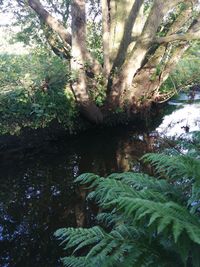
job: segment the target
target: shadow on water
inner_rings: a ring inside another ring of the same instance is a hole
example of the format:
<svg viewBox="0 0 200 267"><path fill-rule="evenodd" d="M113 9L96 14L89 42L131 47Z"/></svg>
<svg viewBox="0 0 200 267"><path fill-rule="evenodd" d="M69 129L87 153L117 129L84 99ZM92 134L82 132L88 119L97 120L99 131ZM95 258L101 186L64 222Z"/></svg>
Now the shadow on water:
<svg viewBox="0 0 200 267"><path fill-rule="evenodd" d="M187 124L190 129L193 127L188 123L196 120L196 127L200 130L199 115L199 102L177 104L179 100L173 100L167 107L166 111L168 114L163 119L163 121L155 126L154 131L146 132L139 132L130 128L125 129L121 128L90 133L85 133L80 136L57 142L52 142L45 146L27 153L22 156L6 157L0 163L0 247L0 266L5 267L41 267L60 266L59 257L63 254L53 237L53 232L58 228L72 226L86 226L92 222L92 213L85 201L85 192L73 184L74 177L84 172L94 172L100 175L105 175L115 172L131 170L138 170L139 166L138 160L144 153L152 151L159 147L159 142L157 138L157 132L168 134L172 128L178 126L179 130L176 128L175 132L185 132L183 126ZM197 108L195 118L187 120L185 115L183 115L183 109L191 107ZM175 114L182 110L175 121ZM181 113L184 118L180 118Z"/></svg>
<svg viewBox="0 0 200 267"><path fill-rule="evenodd" d="M127 131L117 129L118 131L97 132L92 134L85 134L79 137L52 143L48 146L39 151L35 151L20 158L8 158L1 162L0 166L1 170L0 177L0 196L1 200L0 211L0 266L59 266L58 259L62 252L57 245L52 235L57 228L69 226L80 226L90 223L91 217L90 211L84 202L85 196L85 192L78 189L73 183L73 178L84 172L94 172L102 175L106 175L112 172L127 170L137 162L138 158L148 150L149 143L149 138L147 134L137 134L132 130Z"/></svg>

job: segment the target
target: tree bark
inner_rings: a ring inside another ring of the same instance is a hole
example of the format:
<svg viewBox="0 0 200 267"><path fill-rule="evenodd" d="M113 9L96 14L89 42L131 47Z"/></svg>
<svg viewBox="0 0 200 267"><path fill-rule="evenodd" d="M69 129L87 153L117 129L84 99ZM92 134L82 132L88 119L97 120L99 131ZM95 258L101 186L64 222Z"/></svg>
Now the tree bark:
<svg viewBox="0 0 200 267"><path fill-rule="evenodd" d="M125 55L129 44L129 40L131 36L136 19L138 16L138 12L144 1L142 0L122 0L118 1L114 0L109 0L110 4L110 33L109 42L110 52L110 56L111 66L114 62L120 60L117 58L121 57L121 53L124 53L123 48L125 48Z"/></svg>
<svg viewBox="0 0 200 267"><path fill-rule="evenodd" d="M70 51L72 42L72 36L63 25L46 10L40 2L39 0L28 0L28 3L31 8L36 12L41 20L47 25L56 33L57 33L63 42L64 48L67 52L69 55ZM89 65L90 71L95 75L99 75L100 72L101 74L102 68L99 62L95 59L92 56L89 52L85 46L85 56L86 60Z"/></svg>
<svg viewBox="0 0 200 267"><path fill-rule="evenodd" d="M42 30L43 28L43 32L47 41L47 42L51 48L55 55L56 55L62 59L70 60L71 58L71 47L70 50L65 48L67 47L62 45L60 40L56 33L52 31L53 30L48 27L49 26L43 25Z"/></svg>
<svg viewBox="0 0 200 267"><path fill-rule="evenodd" d="M103 118L101 112L97 106L92 102L89 96L87 89L87 80L85 70L85 65L87 57L86 42L86 23L85 4L85 0L73 0L71 8L72 22L72 37L71 62L71 69L73 80L72 78L71 87L73 92L80 107L80 109L83 115L92 122L98 123L102 122Z"/></svg>
<svg viewBox="0 0 200 267"><path fill-rule="evenodd" d="M149 59L147 63L138 71L133 80L132 86L130 90L126 92L126 102L128 106L131 106L131 103L137 102L138 105L142 105L143 102L149 102L162 100L163 102L162 94L159 93L159 89L169 76L170 72L172 71L187 49L189 48L190 44L187 42L177 43L166 46L164 45L159 46L153 55ZM190 20L192 25L192 5L191 7L181 12L178 17L175 21L171 26L167 34L166 39L182 28L184 24ZM196 21L196 24L191 27L188 24L189 29L188 34L192 33L198 24Z"/></svg>
<svg viewBox="0 0 200 267"><path fill-rule="evenodd" d="M183 34L175 34L165 37L163 37L155 38L154 42L160 44L172 42L179 41L189 41L196 40L200 39L200 31L198 31L196 32L189 33Z"/></svg>
<svg viewBox="0 0 200 267"><path fill-rule="evenodd" d="M28 3L31 8L39 15L40 19L41 19L54 31L59 34L60 37L63 41L65 45L67 45L71 46L71 35L63 25L56 19L46 10L44 8L40 2L39 0L28 0Z"/></svg>
<svg viewBox="0 0 200 267"><path fill-rule="evenodd" d="M104 70L104 75L107 79L110 72L110 48L109 44L110 32L110 12L109 8L110 4L110 0L102 0L102 18L103 40L103 50L104 62L103 66Z"/></svg>
<svg viewBox="0 0 200 267"><path fill-rule="evenodd" d="M115 58L113 64L112 68L112 72L115 71L115 67L116 68L120 69L125 60L127 54L128 48L131 42L131 38L133 33L136 29L134 29L137 28L137 34L141 34L144 24L141 20L141 17L143 17L143 21L145 21L143 11L142 9L142 14L140 14L140 10L142 6L144 1L142 0L137 0L133 2L132 7L127 17L127 19L125 19L125 22L123 31L123 35L121 39L119 47ZM136 23L138 19L140 20L139 23L139 25L135 25ZM134 26L134 25L137 26L135 27Z"/></svg>
<svg viewBox="0 0 200 267"><path fill-rule="evenodd" d="M85 0L76 0L72 1L71 9L72 21L72 34L69 33L66 28L43 7L39 0L28 0L29 5L38 15L41 20L54 32L58 34L61 39L63 43L63 49L57 48L53 41L52 36L47 36L47 39L53 51L60 56L66 55L67 59L70 59L71 70L73 78L71 84L71 88L78 104L81 112L89 121L93 122L98 123L102 122L103 118L102 114L100 110L90 98L87 89L87 80L86 73L90 73L92 72L94 76L98 75L102 72L102 68L100 64L97 60L93 58L87 49L86 44L86 23L85 4Z"/></svg>
<svg viewBox="0 0 200 267"><path fill-rule="evenodd" d="M142 33L139 38L138 38L134 47L130 53L130 55L126 55L126 59L124 63L121 68L120 72L115 75L113 79L113 84L108 96L108 105L111 109L115 109L118 107L123 107L124 103L124 99L126 91L131 89L134 77L137 73L141 66L152 44L155 39L157 31L164 17L170 9L174 8L181 1L179 0L170 1L165 1L155 0L147 19Z"/></svg>

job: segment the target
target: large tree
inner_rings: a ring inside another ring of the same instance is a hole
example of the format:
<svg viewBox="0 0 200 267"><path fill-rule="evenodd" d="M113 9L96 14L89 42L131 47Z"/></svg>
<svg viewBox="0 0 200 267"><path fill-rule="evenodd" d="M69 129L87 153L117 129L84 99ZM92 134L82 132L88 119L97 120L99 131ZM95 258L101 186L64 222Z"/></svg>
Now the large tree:
<svg viewBox="0 0 200 267"><path fill-rule="evenodd" d="M101 0L101 2L94 0L73 0L69 1L61 0L16 0L15 3L22 9L21 17L26 11L31 17L38 16L38 24L42 25L43 33L53 51L70 62L71 80L70 87L73 93L82 113L89 120L96 123L101 123L104 118L104 113L113 112L120 108L129 115L136 113L149 106L154 102L164 101L170 95L161 93L160 88L185 51L190 45L192 40L200 38L200 18L197 0ZM102 30L102 43L103 63L98 60L91 51L87 44L87 24L93 13L96 18L100 21ZM103 109L98 108L91 96L90 92L98 89L99 76L106 92L106 100ZM88 4L89 8L85 9Z"/></svg>

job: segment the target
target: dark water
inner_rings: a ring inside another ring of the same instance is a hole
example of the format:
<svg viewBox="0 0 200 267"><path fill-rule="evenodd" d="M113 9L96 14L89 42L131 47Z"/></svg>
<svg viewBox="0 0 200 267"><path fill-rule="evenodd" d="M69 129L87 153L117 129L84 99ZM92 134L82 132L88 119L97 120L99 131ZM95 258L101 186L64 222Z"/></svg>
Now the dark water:
<svg viewBox="0 0 200 267"><path fill-rule="evenodd" d="M47 146L42 146L28 153L17 155L17 153L11 157L7 157L0 161L0 266L3 267L47 267L60 266L59 257L62 256L62 250L58 247L53 235L54 231L58 228L70 226L86 226L91 223L93 217L90 209L85 201L85 191L74 185L73 180L76 176L84 172L94 172L101 175L106 175L114 172L130 170L137 170L139 167L138 159L145 153L157 149L160 145L157 132L170 136L178 136L186 134L186 125L190 130L200 130L200 108L198 100L189 104L187 96L185 100L179 99L172 101L166 109L166 113L169 113L149 131L139 131L133 128L128 128L120 127L115 129L90 133L85 133L80 136L57 142L52 142Z"/></svg>

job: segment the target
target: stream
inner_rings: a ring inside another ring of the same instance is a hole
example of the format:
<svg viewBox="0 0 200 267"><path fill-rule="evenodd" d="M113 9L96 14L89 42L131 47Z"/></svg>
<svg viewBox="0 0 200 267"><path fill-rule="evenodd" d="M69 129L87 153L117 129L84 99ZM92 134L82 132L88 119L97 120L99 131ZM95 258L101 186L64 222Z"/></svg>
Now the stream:
<svg viewBox="0 0 200 267"><path fill-rule="evenodd" d="M56 267L61 266L59 258L64 253L53 236L55 230L62 227L72 227L87 226L91 224L94 218L93 212L85 200L85 191L73 184L73 179L83 172L93 172L105 176L113 172L118 172L130 170L138 171L140 167L139 158L147 152L156 151L160 146L159 136L163 137L176 138L187 136L190 131L200 131L200 92L196 91L193 101L187 94L182 93L175 99L169 101L165 108L163 117L158 119L149 130L139 130L132 127L121 127L84 133L78 136L63 139L59 141L49 142L48 146L42 146L20 156L6 157L0 160L0 267Z"/></svg>

